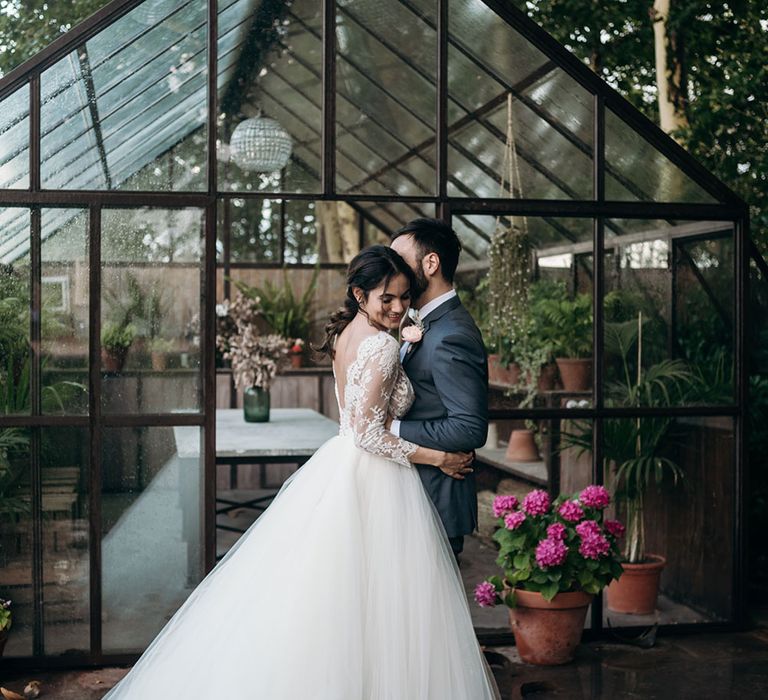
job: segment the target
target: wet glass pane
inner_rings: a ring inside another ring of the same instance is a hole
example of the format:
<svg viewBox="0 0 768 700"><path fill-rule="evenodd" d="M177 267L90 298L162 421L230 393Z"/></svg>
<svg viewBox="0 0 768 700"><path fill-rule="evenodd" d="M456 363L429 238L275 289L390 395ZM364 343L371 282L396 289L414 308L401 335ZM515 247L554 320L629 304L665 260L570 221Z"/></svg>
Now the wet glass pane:
<svg viewBox="0 0 768 700"><path fill-rule="evenodd" d="M88 413L89 294L88 212L81 209L43 209L41 216L42 234L41 301L42 409L44 413Z"/></svg>
<svg viewBox="0 0 768 700"><path fill-rule="evenodd" d="M4 146L0 156L0 189L24 189L29 187L29 87L25 85L17 90L0 102L0 140Z"/></svg>
<svg viewBox="0 0 768 700"><path fill-rule="evenodd" d="M102 388L102 406L105 413L149 413L201 409L200 352L197 344L200 308L202 213L199 209L109 209L102 213L102 283L101 336L103 383Z"/></svg>
<svg viewBox="0 0 768 700"><path fill-rule="evenodd" d="M87 430L67 427L63 428L47 428L42 431L41 458L42 510L44 520L43 531L43 577L44 649L46 654L61 654L76 651L87 652L90 647L89 499L88 494L89 472L89 444Z"/></svg>
<svg viewBox="0 0 768 700"><path fill-rule="evenodd" d="M449 195L461 197L496 197L578 199L592 199L592 96L479 0L468 2L451 2L449 17Z"/></svg>
<svg viewBox="0 0 768 700"><path fill-rule="evenodd" d="M320 0L297 0L292 3L259 3L252 0L236 0L219 4L219 72L218 163L221 188L233 191L258 191L311 192L320 190L322 82L322 10Z"/></svg>
<svg viewBox="0 0 768 700"><path fill-rule="evenodd" d="M506 408L529 407L582 407L591 405L592 394L593 332L592 299L593 280L592 261L592 220L555 218L475 216L454 216L453 224L465 248L458 268L457 289L481 329L489 354L489 380L492 400Z"/></svg>
<svg viewBox="0 0 768 700"><path fill-rule="evenodd" d="M30 317L29 312L31 300L29 255L30 237L30 210L19 208L0 208L0 414L30 413Z"/></svg>
<svg viewBox="0 0 768 700"><path fill-rule="evenodd" d="M33 647L34 592L32 588L33 544L33 529L30 500L30 430L0 426L0 599L11 600L12 628L4 652L4 656L31 656Z"/></svg>
<svg viewBox="0 0 768 700"><path fill-rule="evenodd" d="M735 280L733 228L731 224L720 222L671 222L656 220L606 220L605 299L605 398L607 405L669 405L728 404L734 401L733 357Z"/></svg>
<svg viewBox="0 0 768 700"><path fill-rule="evenodd" d="M103 646L106 653L135 652L144 649L188 596L202 577L201 515L203 511L200 447L203 432L197 427L144 427L104 429L102 460L102 525Z"/></svg>
<svg viewBox="0 0 768 700"><path fill-rule="evenodd" d="M415 196L434 193L436 32L430 15L434 13L434 3L400 3L395 0L365 1L340 3L337 21L337 158L339 162L338 191L397 194Z"/></svg>
<svg viewBox="0 0 768 700"><path fill-rule="evenodd" d="M623 585L633 577L628 563L621 580L607 589L603 619L612 627L696 623L731 620L735 611L732 586L734 514L734 425L729 417L643 418L612 419L605 422L603 442L606 480L617 502L609 511L629 526L624 541L625 554L640 564L661 563L659 589L652 585L649 598L644 601L629 599L622 593ZM641 479L641 489L634 486L637 474L649 458L663 459L663 479L657 487L652 473L648 485ZM620 476L616 469L620 463L624 470Z"/></svg>
<svg viewBox="0 0 768 700"><path fill-rule="evenodd" d="M606 181L606 200L670 201L710 203L716 201L710 194L685 174L665 156L610 110L606 108L605 141Z"/></svg>
<svg viewBox="0 0 768 700"><path fill-rule="evenodd" d="M205 187L206 135L206 3L187 2L180 4L166 0L148 0L89 40L84 47L68 55L41 75L42 184L47 188L86 189L195 190Z"/></svg>

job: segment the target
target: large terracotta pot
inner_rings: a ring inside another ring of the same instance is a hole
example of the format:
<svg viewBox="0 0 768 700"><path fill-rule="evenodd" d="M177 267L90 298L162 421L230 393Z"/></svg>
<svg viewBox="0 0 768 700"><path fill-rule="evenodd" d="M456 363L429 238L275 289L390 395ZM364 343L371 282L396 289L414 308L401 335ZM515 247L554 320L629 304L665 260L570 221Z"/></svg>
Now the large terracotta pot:
<svg viewBox="0 0 768 700"><path fill-rule="evenodd" d="M624 571L619 579L611 582L606 590L607 607L614 612L633 614L652 614L656 608L661 574L666 562L666 558L660 555L648 554L644 563L633 564L629 563L621 563Z"/></svg>
<svg viewBox="0 0 768 700"><path fill-rule="evenodd" d="M519 366L514 362L508 368L502 364L500 360L500 355L496 354L491 354L488 356L489 384L503 385L510 386L518 383L520 372Z"/></svg>
<svg viewBox="0 0 768 700"><path fill-rule="evenodd" d="M535 440L533 431L526 429L512 430L505 456L508 461L513 462L535 462L540 460L540 456L538 450Z"/></svg>
<svg viewBox="0 0 768 700"><path fill-rule="evenodd" d="M151 351L151 361L152 369L156 371L162 371L167 369L167 364L168 356L165 352Z"/></svg>
<svg viewBox="0 0 768 700"><path fill-rule="evenodd" d="M591 389L592 377L592 358L556 358L556 362L562 382L565 391L587 391Z"/></svg>
<svg viewBox="0 0 768 700"><path fill-rule="evenodd" d="M594 596L580 591L574 592L558 593L551 601L546 601L540 593L520 590L515 590L516 607L510 609L510 621L519 655L524 662L541 665L559 665L571 661L582 634L587 610Z"/></svg>
<svg viewBox="0 0 768 700"><path fill-rule="evenodd" d="M553 363L548 363L541 367L537 383L538 389L541 392L554 390L556 385L557 377L557 366Z"/></svg>
<svg viewBox="0 0 768 700"><path fill-rule="evenodd" d="M101 351L101 360L103 369L108 372L118 372L122 371L128 352L128 348L121 350L108 350L102 346Z"/></svg>

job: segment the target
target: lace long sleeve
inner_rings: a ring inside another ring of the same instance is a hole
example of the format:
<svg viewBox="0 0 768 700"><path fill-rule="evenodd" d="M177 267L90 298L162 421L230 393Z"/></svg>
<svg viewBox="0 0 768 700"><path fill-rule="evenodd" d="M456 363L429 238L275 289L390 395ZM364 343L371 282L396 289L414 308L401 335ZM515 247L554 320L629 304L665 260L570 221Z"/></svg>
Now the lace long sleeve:
<svg viewBox="0 0 768 700"><path fill-rule="evenodd" d="M399 362L399 350L397 340L383 333L378 336L381 340L368 343L356 369L357 376L354 380L355 390L359 392L353 403L353 412L351 418L351 428L355 444L366 451L395 461L400 464L411 467L410 456L418 449L417 445L396 436L385 428L385 424L392 395L398 378Z"/></svg>

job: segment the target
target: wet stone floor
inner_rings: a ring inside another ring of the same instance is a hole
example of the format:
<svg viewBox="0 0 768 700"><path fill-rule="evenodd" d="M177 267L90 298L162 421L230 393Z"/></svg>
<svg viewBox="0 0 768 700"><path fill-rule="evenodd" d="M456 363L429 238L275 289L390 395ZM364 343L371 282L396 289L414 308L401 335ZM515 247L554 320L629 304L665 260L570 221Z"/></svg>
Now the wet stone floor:
<svg viewBox="0 0 768 700"><path fill-rule="evenodd" d="M486 650L504 700L516 700L522 698L571 698L575 700L629 698L690 700L706 698L768 699L768 628L762 627L748 632L659 637L652 648L642 649L625 644L598 641L580 645L574 663L559 667L538 667L521 663L513 647L494 647ZM0 672L0 686L21 693L29 680L40 680L41 697L53 700L99 700L126 673L126 669L73 670L57 672L12 671L4 667ZM251 700L250 690L245 689L241 700Z"/></svg>

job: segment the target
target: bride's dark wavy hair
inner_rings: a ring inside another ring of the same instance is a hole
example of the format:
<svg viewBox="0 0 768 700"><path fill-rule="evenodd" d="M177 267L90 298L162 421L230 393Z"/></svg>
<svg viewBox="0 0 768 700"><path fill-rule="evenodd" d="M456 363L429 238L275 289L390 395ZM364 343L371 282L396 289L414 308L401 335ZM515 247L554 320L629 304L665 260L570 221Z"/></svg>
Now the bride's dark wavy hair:
<svg viewBox="0 0 768 700"><path fill-rule="evenodd" d="M333 358L334 354L333 348L335 339L354 318L358 312L366 313L360 306L353 292L355 288L361 289L366 301L370 292L399 274L406 275L410 288L414 288L414 276L412 270L399 254L387 246L373 245L362 250L350 263L347 270L346 286L346 296L343 307L332 314L325 328L324 342L318 346L314 346L314 350Z"/></svg>

